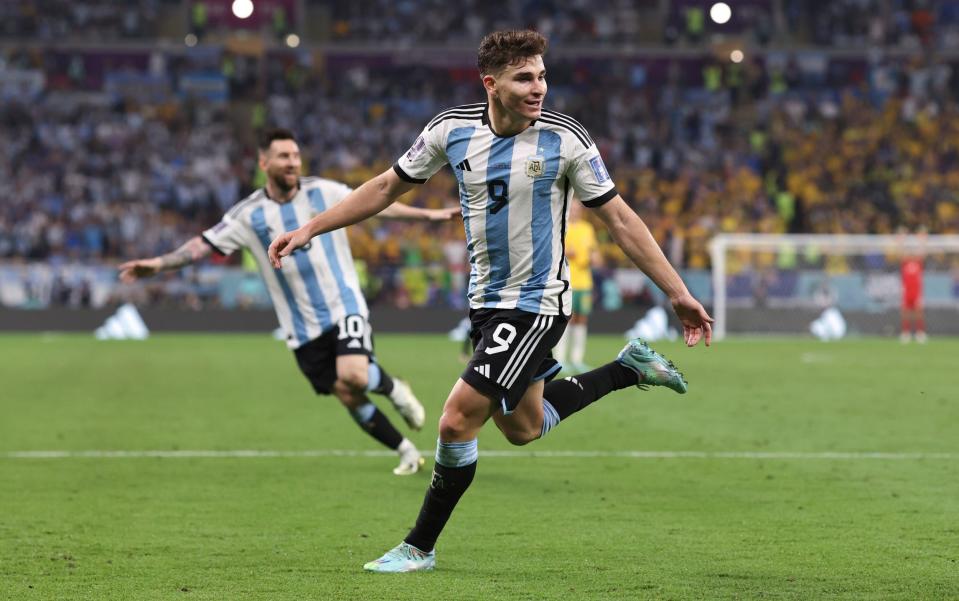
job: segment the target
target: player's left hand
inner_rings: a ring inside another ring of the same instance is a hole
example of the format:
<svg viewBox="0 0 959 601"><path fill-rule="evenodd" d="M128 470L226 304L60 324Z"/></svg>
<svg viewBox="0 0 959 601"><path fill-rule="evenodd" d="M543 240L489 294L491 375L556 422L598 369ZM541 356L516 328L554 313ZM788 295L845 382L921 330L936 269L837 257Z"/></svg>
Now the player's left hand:
<svg viewBox="0 0 959 601"><path fill-rule="evenodd" d="M312 236L301 228L295 230L283 233L273 240L268 250L268 257L273 267L276 269L281 269L281 259L289 255L295 250L308 244Z"/></svg>
<svg viewBox="0 0 959 601"><path fill-rule="evenodd" d="M685 343L690 347L696 346L700 339L704 339L706 346L710 346L712 338L712 324L714 320L708 314L703 306L691 295L687 293L672 300L672 305L683 326L683 334Z"/></svg>
<svg viewBox="0 0 959 601"><path fill-rule="evenodd" d="M446 207L439 209L431 209L427 210L427 217L429 221L448 221L461 214L461 209L458 207Z"/></svg>

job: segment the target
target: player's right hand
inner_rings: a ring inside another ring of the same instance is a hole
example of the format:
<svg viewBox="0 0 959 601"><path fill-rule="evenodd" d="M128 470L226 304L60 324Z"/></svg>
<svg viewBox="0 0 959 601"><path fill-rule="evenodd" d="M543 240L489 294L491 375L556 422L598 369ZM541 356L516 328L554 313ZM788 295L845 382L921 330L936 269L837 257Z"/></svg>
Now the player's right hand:
<svg viewBox="0 0 959 601"><path fill-rule="evenodd" d="M282 266L281 262L282 258L287 256L297 249L302 247L309 243L311 236L300 228L281 234L272 242L268 250L268 256L273 268L278 269Z"/></svg>
<svg viewBox="0 0 959 601"><path fill-rule="evenodd" d="M161 269L160 258L151 258L149 259L142 259L125 262L118 267L119 271L119 279L125 283L130 283L139 278L149 277L158 273Z"/></svg>
<svg viewBox="0 0 959 601"><path fill-rule="evenodd" d="M696 345L703 338L706 346L710 346L712 339L712 324L714 320L708 314L703 306L688 292L671 300L674 311L679 318L683 326L684 341L690 348Z"/></svg>

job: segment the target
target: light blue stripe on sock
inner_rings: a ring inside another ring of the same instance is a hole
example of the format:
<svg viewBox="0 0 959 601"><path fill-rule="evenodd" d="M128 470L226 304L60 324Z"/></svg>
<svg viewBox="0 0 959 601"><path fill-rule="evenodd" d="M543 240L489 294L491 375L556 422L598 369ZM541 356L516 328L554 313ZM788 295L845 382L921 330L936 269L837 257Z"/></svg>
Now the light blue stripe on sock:
<svg viewBox="0 0 959 601"><path fill-rule="evenodd" d="M473 440L464 442L452 442L444 443L438 439L435 460L435 462L445 467L454 468L464 467L478 461L478 439Z"/></svg>
<svg viewBox="0 0 959 601"><path fill-rule="evenodd" d="M371 361L368 366L368 381L365 391L374 391L378 389L382 380L381 369L377 364Z"/></svg>
<svg viewBox="0 0 959 601"><path fill-rule="evenodd" d="M541 431L541 438L543 437L560 422L560 417L555 409L548 400L543 399L543 421Z"/></svg>
<svg viewBox="0 0 959 601"><path fill-rule="evenodd" d="M367 402L352 410L351 413L355 420L360 423L366 423L370 421L375 413L377 408L373 403Z"/></svg>

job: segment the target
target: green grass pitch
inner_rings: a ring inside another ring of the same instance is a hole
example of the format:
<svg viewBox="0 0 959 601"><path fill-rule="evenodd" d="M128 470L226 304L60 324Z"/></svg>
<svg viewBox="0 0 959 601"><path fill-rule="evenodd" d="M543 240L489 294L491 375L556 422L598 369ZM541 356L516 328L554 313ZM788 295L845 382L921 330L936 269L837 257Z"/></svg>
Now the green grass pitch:
<svg viewBox="0 0 959 601"><path fill-rule="evenodd" d="M490 423L480 436L481 452L518 450L518 456L481 455L476 479L438 543L437 572L394 576L367 574L360 567L401 540L416 516L429 476L393 477L394 458L381 455L329 455L325 450L377 451L334 400L313 395L285 347L267 336L157 336L145 342L96 342L87 336L0 336L0 599L237 600L848 599L959 599L959 340L934 340L923 346L873 339L826 344L809 340L741 339L688 350L675 343L654 344L682 368L691 384L689 395L631 389L613 394L563 423L544 440L520 449L509 445ZM409 379L428 410L428 427L410 437L423 448L433 449L439 410L460 369L458 345L438 336L379 335L378 354L388 371ZM20 451L280 451L286 455L238 457L29 457ZM596 365L614 356L623 342L613 337L590 337L588 359ZM682 453L628 456L627 451Z"/></svg>

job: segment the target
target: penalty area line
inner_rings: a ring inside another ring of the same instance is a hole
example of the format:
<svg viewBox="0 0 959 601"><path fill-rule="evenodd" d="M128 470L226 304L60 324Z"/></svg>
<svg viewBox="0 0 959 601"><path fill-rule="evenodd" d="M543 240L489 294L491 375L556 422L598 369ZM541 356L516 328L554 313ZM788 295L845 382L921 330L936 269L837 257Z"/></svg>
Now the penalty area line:
<svg viewBox="0 0 959 601"><path fill-rule="evenodd" d="M959 453L945 452L861 452L719 451L648 451L634 450L614 451L588 450L578 451L488 450L479 452L482 458L565 458L579 459L602 458L643 459L767 460L831 460L850 461L873 460L959 460ZM46 450L0 452L0 459L126 459L153 458L176 459L233 458L313 458L336 457L394 457L396 452L384 450L342 450L336 449L292 450L240 450L82 450L68 451ZM434 450L424 450L424 455L432 455Z"/></svg>

